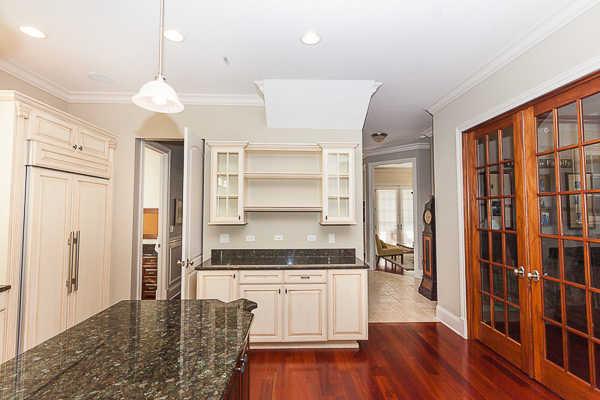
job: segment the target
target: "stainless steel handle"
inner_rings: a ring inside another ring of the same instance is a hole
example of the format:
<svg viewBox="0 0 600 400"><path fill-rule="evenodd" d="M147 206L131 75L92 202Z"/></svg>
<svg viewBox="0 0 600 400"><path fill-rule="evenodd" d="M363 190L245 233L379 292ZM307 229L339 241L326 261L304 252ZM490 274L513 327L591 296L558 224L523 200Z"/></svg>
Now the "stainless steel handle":
<svg viewBox="0 0 600 400"><path fill-rule="evenodd" d="M246 363L247 363L248 359L248 354L246 353L240 360L241 362Z"/></svg>
<svg viewBox="0 0 600 400"><path fill-rule="evenodd" d="M236 369L236 370L241 372L241 374L244 374L245 372L246 366L245 368L245 363L242 363L241 367L237 368Z"/></svg>
<svg viewBox="0 0 600 400"><path fill-rule="evenodd" d="M69 251L69 261L68 274L68 278L66 281L66 286L68 290L68 294L72 292L72 280L73 270L73 266L74 238L74 233L73 230L70 234L68 241Z"/></svg>
<svg viewBox="0 0 600 400"><path fill-rule="evenodd" d="M532 280L534 282L538 282L540 278L539 272L536 270L535 269L532 273L528 273L527 275L528 279Z"/></svg>
<svg viewBox="0 0 600 400"><path fill-rule="evenodd" d="M523 279L525 275L525 272L524 267L520 266L518 268L514 269L514 272L515 276L519 277L519 278Z"/></svg>
<svg viewBox="0 0 600 400"><path fill-rule="evenodd" d="M78 289L79 272L80 258L80 231L77 231L75 238L76 250L75 270L74 283L74 290L77 291Z"/></svg>

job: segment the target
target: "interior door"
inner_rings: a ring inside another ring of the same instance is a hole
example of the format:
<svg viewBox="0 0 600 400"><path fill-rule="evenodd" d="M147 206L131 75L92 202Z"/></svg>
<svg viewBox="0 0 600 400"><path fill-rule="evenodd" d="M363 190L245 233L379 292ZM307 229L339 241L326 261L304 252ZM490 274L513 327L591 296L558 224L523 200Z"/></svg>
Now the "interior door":
<svg viewBox="0 0 600 400"><path fill-rule="evenodd" d="M184 131L184 174L183 197L182 256L180 263L182 280L182 299L192 299L196 297L195 267L201 265L202 261L203 226L204 186L204 140L190 131L186 127Z"/></svg>
<svg viewBox="0 0 600 400"><path fill-rule="evenodd" d="M532 279L533 329L535 340L536 378L562 396L569 398L598 398L600 382L600 93L594 94L600 86L598 77L595 84L580 86L544 101L526 110L527 133L530 163L528 167L534 190L530 197L533 212L529 221L530 231L530 251L534 266L540 277Z"/></svg>
<svg viewBox="0 0 600 400"><path fill-rule="evenodd" d="M414 203L413 189L401 188L399 189L400 195L400 204L401 214L400 223L400 238L399 242L407 246L414 247L414 206L413 201Z"/></svg>
<svg viewBox="0 0 600 400"><path fill-rule="evenodd" d="M399 208L398 189L394 187L389 187L385 188L375 188L376 214L376 232L380 240L394 245L400 241L399 233L400 231L400 218Z"/></svg>
<svg viewBox="0 0 600 400"><path fill-rule="evenodd" d="M26 233L24 261L24 272L21 349L25 351L56 335L67 328L68 291L66 283L72 258L70 241L72 231L71 226L72 174L40 168L28 167L28 179Z"/></svg>
<svg viewBox="0 0 600 400"><path fill-rule="evenodd" d="M108 257L110 242L107 234L109 221L108 211L109 205L109 181L106 179L89 177L81 175L74 175L73 206L73 231L75 232L76 250L74 261L74 278L73 293L69 311L70 315L69 322L71 326L81 322L103 310L108 304Z"/></svg>
<svg viewBox="0 0 600 400"><path fill-rule="evenodd" d="M522 177L523 165L523 134L521 112L491 124L477 129L468 136L467 143L468 182L467 187L470 245L470 277L472 284L471 298L472 312L474 316L473 333L476 338L525 371L531 372L531 339L528 328L529 312L528 290L526 254L525 193L524 181Z"/></svg>

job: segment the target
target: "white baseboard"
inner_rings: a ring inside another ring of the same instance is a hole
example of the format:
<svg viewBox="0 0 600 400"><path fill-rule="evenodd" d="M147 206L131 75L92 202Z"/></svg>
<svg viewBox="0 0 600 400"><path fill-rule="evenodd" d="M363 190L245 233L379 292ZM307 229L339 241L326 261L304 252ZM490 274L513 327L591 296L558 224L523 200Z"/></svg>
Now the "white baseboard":
<svg viewBox="0 0 600 400"><path fill-rule="evenodd" d="M456 316L444 308L438 305L436 308L436 316L439 321L455 332L462 337L466 339L467 337L466 325L466 321L462 318Z"/></svg>
<svg viewBox="0 0 600 400"><path fill-rule="evenodd" d="M334 349L345 348L359 348L358 342L354 341L336 341L314 342L307 342L285 343L280 342L266 343L253 343L251 340L250 345L250 349L285 349L308 348Z"/></svg>

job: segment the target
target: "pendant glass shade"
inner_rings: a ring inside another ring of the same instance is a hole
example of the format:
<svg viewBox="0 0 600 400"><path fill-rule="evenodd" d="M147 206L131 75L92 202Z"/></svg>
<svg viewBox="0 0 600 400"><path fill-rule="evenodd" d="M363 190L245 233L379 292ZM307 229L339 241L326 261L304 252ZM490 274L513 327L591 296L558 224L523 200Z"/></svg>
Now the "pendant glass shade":
<svg viewBox="0 0 600 400"><path fill-rule="evenodd" d="M133 96L133 102L140 107L152 111L162 113L178 113L184 110L184 105L180 102L176 93L172 87L166 83L166 80L160 75L153 80L144 84L137 95Z"/></svg>

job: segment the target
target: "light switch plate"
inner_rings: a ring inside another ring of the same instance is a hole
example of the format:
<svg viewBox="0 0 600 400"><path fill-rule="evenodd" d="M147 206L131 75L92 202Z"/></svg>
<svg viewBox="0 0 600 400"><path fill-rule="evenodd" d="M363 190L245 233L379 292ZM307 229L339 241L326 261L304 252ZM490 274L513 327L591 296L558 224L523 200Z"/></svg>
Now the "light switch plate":
<svg viewBox="0 0 600 400"><path fill-rule="evenodd" d="M283 241L283 235L274 235L274 241Z"/></svg>
<svg viewBox="0 0 600 400"><path fill-rule="evenodd" d="M255 240L255 236L253 235L246 235L246 241L249 242L254 242Z"/></svg>
<svg viewBox="0 0 600 400"><path fill-rule="evenodd" d="M329 234L329 241L330 245L331 243L335 243L335 234Z"/></svg>
<svg viewBox="0 0 600 400"><path fill-rule="evenodd" d="M312 242L316 242L317 240L317 236L315 235L307 235L307 241Z"/></svg>
<svg viewBox="0 0 600 400"><path fill-rule="evenodd" d="M229 234L220 234L220 243L229 243Z"/></svg>

